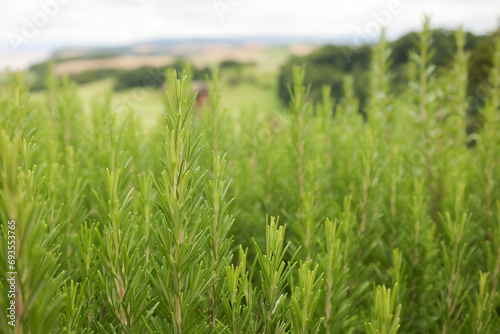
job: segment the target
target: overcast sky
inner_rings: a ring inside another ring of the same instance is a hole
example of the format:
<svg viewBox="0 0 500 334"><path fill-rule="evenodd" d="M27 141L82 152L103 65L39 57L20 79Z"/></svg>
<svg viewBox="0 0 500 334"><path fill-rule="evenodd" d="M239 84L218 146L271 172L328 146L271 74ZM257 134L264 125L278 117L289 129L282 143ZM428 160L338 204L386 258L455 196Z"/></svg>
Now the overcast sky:
<svg viewBox="0 0 500 334"><path fill-rule="evenodd" d="M154 39L262 36L315 37L355 44L373 39L381 25L386 26L389 38L395 38L406 32L420 28L423 15L430 14L433 27L457 28L461 24L467 30L477 33L484 33L496 29L500 21L500 0L349 0L345 1L323 0L298 1L294 0L35 0L0 0L0 67L18 62L27 57L36 57L53 49L68 46L113 46Z"/></svg>

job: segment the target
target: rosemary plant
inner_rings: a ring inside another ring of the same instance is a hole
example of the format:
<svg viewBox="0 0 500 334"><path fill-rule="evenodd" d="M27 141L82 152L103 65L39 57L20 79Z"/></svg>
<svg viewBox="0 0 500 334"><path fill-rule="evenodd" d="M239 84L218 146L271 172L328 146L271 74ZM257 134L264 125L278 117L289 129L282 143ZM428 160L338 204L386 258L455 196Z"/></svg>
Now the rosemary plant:
<svg viewBox="0 0 500 334"><path fill-rule="evenodd" d="M278 333L500 333L500 153L500 43L497 39L481 96L471 96L468 90L469 75L466 33L460 29L455 33L456 49L448 67L436 72L433 64L434 44L430 21L426 19L408 59L407 84L394 89L391 56L384 34L373 48L366 98L358 100L354 93L355 76L344 77L341 98L333 100L331 87L323 86L320 101L311 100L304 67L295 66L290 90L291 102L285 110L246 109L235 113L224 104L223 71L214 70L209 80L209 102L199 105L188 74L168 70L163 118L150 127L140 125L140 108L117 108L110 91L91 103L80 98L78 87L68 79L49 74L44 99L31 95L22 73L11 74L0 86L0 333L88 333L225 333L229 334ZM482 123L471 131L469 106L482 99L476 106Z"/></svg>

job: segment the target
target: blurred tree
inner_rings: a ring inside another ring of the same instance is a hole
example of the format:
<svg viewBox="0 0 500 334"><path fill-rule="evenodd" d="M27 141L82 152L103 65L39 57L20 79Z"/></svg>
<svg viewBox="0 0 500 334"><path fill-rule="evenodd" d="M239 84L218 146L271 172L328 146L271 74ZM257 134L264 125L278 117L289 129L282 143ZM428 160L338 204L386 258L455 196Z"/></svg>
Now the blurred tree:
<svg viewBox="0 0 500 334"><path fill-rule="evenodd" d="M311 84L310 100L317 101L321 98L321 86L326 85L332 86L331 95L338 102L342 94L342 84L346 75L353 75L355 94L360 104L360 112L364 113L365 103L368 91L368 72L372 51L372 45L354 46L326 45L305 56L292 56L280 69L278 80L278 93L281 100L284 104L289 104L290 96L287 87L292 81L292 64L306 65L306 76L305 81ZM469 51L471 55L468 66L469 78L470 78L467 93L472 102L469 111L469 115L477 115L477 109L482 103L486 97L482 92L482 87L487 80L489 70L492 66L491 59L494 37L500 34L500 30L489 35L479 36L470 33L466 33L466 40L465 51ZM391 89L393 93L400 94L407 88L408 76L407 66L409 53L414 47L414 43L417 36L416 32L411 32L390 43L389 47L392 51L390 59L391 67L394 77ZM446 30L434 30L432 38L432 47L435 51L430 63L436 67L438 74L451 68L456 50L455 38L452 31Z"/></svg>

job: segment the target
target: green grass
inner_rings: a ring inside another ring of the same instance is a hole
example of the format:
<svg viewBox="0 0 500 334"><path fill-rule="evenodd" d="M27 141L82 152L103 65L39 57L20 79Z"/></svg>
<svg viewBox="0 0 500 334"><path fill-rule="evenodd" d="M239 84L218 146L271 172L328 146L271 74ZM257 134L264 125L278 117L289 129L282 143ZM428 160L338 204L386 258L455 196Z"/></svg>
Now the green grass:
<svg viewBox="0 0 500 334"><path fill-rule="evenodd" d="M276 90L277 82L274 73L259 71L252 69L246 69L243 73L243 80L235 85L230 85L225 81L223 76L222 82L223 83L221 105L231 111L232 115L237 118L240 110L246 108L251 108L256 111L263 113L282 109L281 103L278 98ZM164 105L163 100L165 93L159 88L139 88L125 90L112 93L112 105L115 111L122 113L130 108L134 110L141 119L144 127L147 129L156 124L158 120L164 112ZM82 102L83 108L86 113L90 112L92 108L92 104L102 99L103 93L112 91L114 79L110 78L78 86L78 95ZM39 103L43 103L45 94L43 91L38 91L31 94L32 100Z"/></svg>

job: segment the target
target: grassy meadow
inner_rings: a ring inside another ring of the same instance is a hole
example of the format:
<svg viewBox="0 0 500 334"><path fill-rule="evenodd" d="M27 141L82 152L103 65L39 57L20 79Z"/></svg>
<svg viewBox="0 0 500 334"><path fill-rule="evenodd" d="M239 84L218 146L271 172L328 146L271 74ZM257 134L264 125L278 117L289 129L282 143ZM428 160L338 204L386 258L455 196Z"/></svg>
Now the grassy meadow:
<svg viewBox="0 0 500 334"><path fill-rule="evenodd" d="M228 110L230 115L237 118L241 109L266 110L274 111L284 109L277 95L277 82L276 78L280 67L291 54L287 47L271 47L264 50L258 61L248 67L223 70L221 74L221 85L224 92L221 97L221 107ZM78 85L78 97L81 101L85 113L90 113L92 109L92 104L102 98L105 91L111 94L113 110L119 113L130 108L140 117L146 127L152 126L164 113L164 100L165 92L161 88L147 87L135 87L113 92L117 78L106 78ZM45 96L45 90L36 90L30 95L34 102L43 103ZM198 56L192 60L215 67L220 57L207 58L203 60L197 60Z"/></svg>

